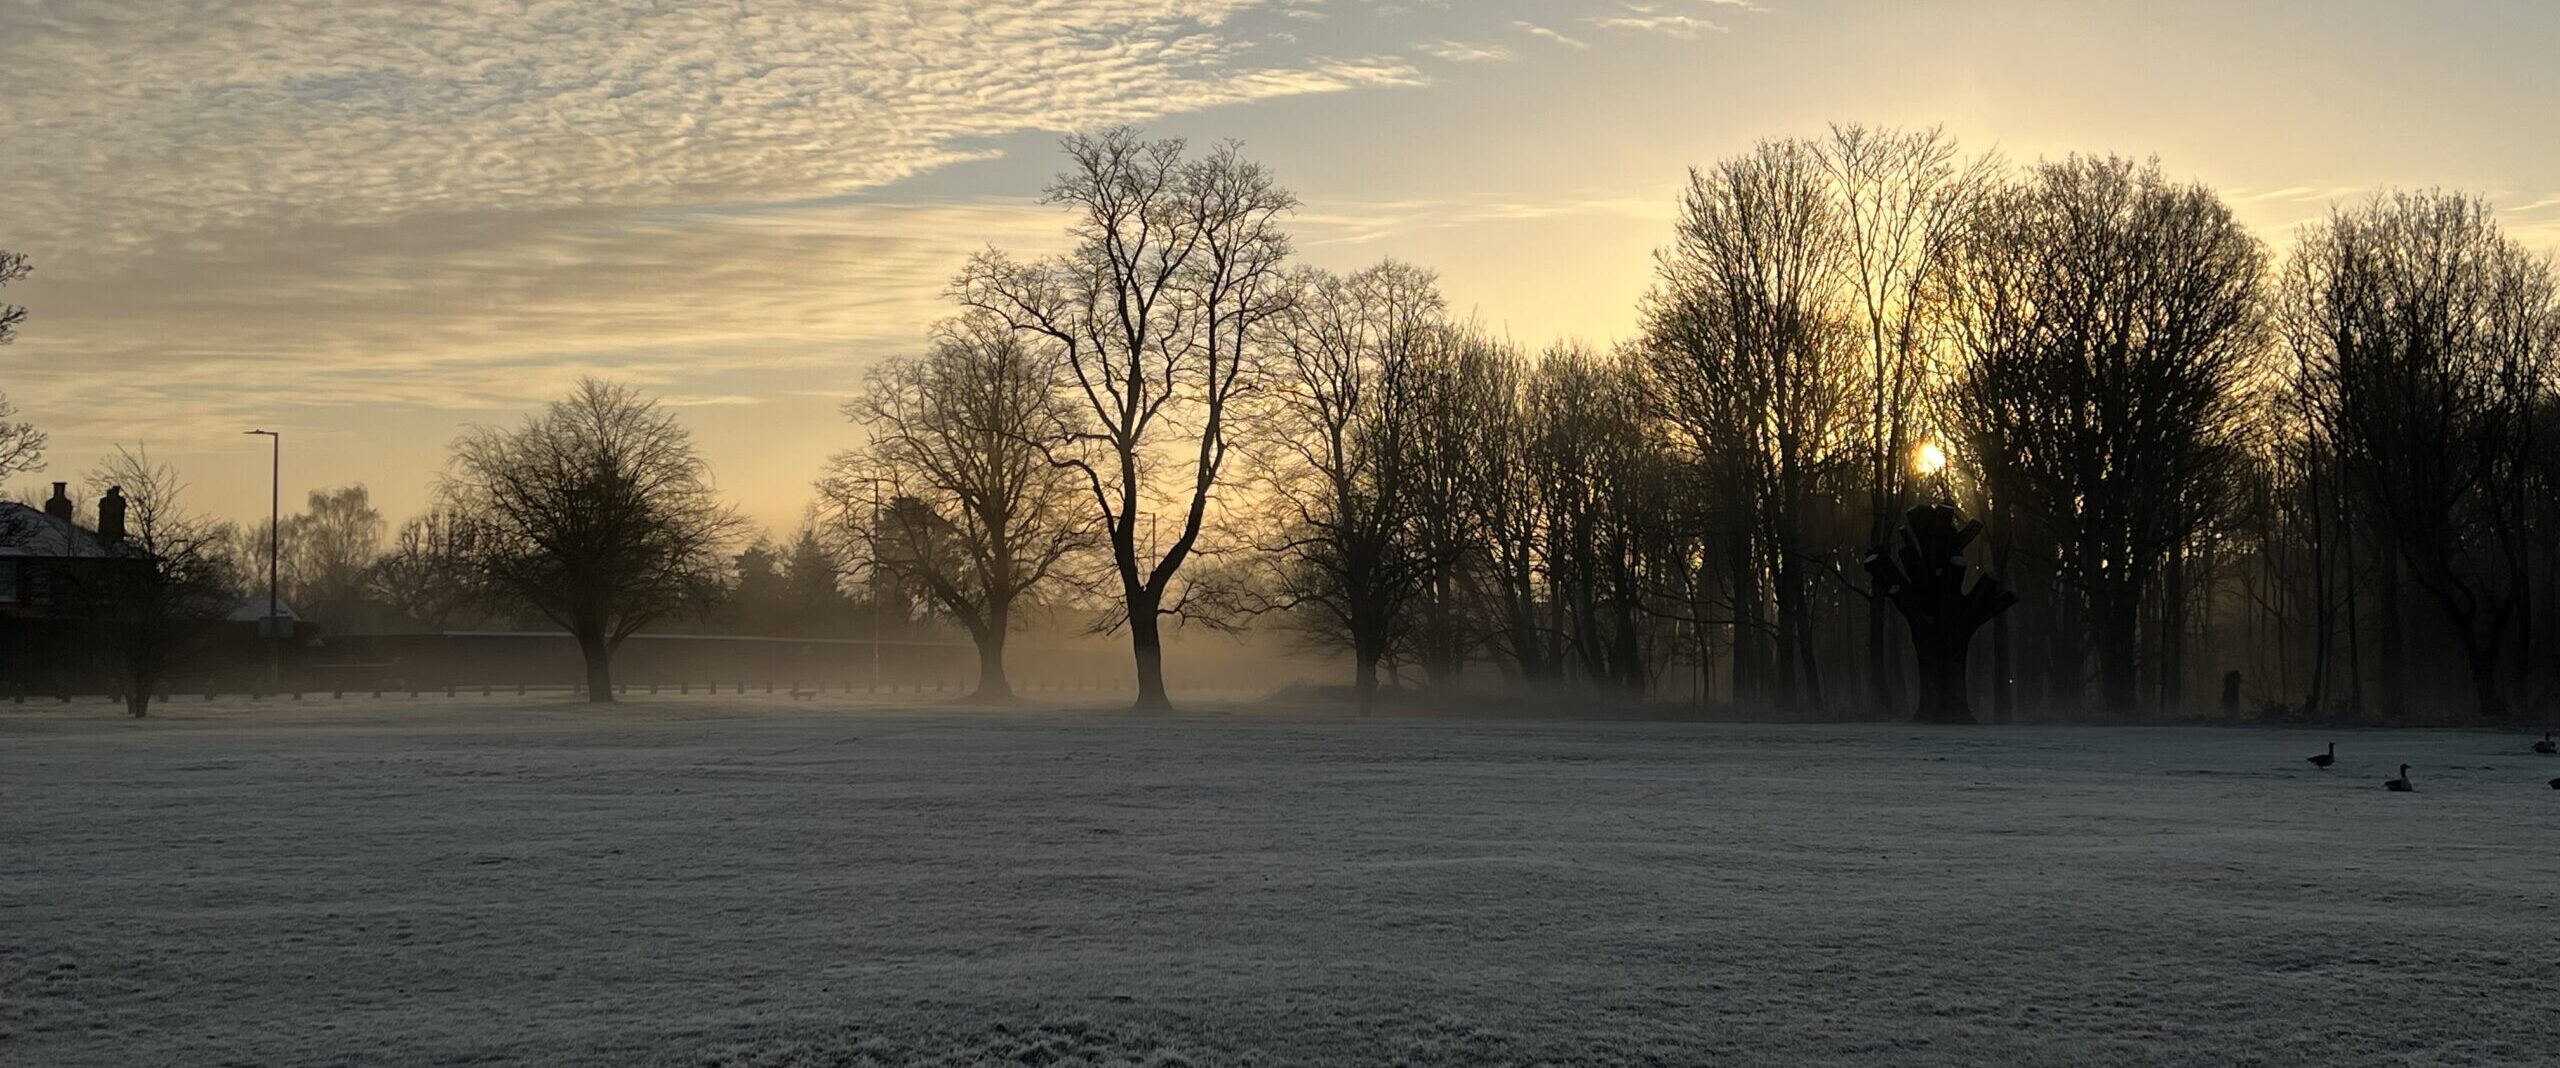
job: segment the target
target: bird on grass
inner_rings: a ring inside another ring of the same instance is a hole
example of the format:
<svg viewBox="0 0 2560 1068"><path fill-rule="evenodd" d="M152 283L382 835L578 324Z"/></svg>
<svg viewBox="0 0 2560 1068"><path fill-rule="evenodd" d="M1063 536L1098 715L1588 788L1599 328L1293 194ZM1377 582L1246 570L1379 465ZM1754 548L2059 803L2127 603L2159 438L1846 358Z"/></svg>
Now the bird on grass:
<svg viewBox="0 0 2560 1068"><path fill-rule="evenodd" d="M2335 742L2329 742L2326 753L2309 756L2305 759L2317 767L2324 769L2331 767L2335 761Z"/></svg>
<svg viewBox="0 0 2560 1068"><path fill-rule="evenodd" d="M2384 782L2386 789L2392 792L2413 792L2414 790L2408 776L2410 765L2402 764L2399 769L2399 777Z"/></svg>
<svg viewBox="0 0 2560 1068"><path fill-rule="evenodd" d="M2546 731L2544 738L2533 745L2533 751L2540 754L2547 755L2560 754L2560 743L2555 742L2552 732Z"/></svg>

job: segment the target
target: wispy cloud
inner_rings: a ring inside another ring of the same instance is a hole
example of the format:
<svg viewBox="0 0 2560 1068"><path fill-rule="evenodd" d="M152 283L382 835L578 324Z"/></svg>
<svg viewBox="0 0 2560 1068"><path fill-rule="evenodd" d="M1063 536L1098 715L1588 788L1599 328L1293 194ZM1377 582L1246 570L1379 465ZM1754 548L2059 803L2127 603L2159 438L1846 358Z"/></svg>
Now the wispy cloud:
<svg viewBox="0 0 2560 1068"><path fill-rule="evenodd" d="M1444 40L1421 43L1415 47L1422 54L1445 62L1462 63L1504 62L1515 58L1515 53L1507 46L1491 43L1472 43Z"/></svg>
<svg viewBox="0 0 2560 1068"><path fill-rule="evenodd" d="M1546 26L1527 21L1515 21L1514 26L1522 32L1534 37L1577 50L1588 49L1588 43Z"/></svg>

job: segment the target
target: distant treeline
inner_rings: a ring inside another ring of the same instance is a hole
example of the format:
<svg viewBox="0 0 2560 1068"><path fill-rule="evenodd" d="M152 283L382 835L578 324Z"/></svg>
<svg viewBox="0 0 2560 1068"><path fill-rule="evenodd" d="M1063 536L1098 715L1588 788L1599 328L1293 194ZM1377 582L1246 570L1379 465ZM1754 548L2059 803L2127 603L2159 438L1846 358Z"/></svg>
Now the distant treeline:
<svg viewBox="0 0 2560 1068"><path fill-rule="evenodd" d="M1276 628L1347 659L1364 700L1381 679L1455 689L1491 681L1687 695L1810 718L1907 714L1908 641L1859 564L1914 504L1945 500L1987 523L1974 560L2023 598L1992 625L1973 688L1994 719L2219 713L2233 672L2249 714L2405 722L2542 720L2560 682L2560 512L2560 411L2550 374L2560 335L2554 264L2501 233L2485 200L2455 191L2386 192L2338 209L2271 252L2210 188L2172 180L2157 163L2085 155L2021 165L1965 154L1944 134L1840 127L1819 138L1773 141L1692 172L1631 342L1526 346L1450 314L1429 270L1392 261L1344 275L1291 264L1291 195L1231 144L1205 152L1122 129L1065 140L1069 165L1045 196L1066 214L1074 248L1047 260L981 253L950 284L952 311L919 353L883 360L847 409L860 437L828 463L811 525L785 544L747 547L672 417L624 388L595 382L522 427L463 439L435 509L381 548L381 522L358 502L317 494L294 544L304 602L366 601L421 624L495 611L549 617L604 659L630 629L687 614L755 633L862 634L873 611L965 632L979 644L985 690L1004 693L1003 639L1031 617L1124 630L1132 640L1140 705L1162 705L1164 623Z"/></svg>

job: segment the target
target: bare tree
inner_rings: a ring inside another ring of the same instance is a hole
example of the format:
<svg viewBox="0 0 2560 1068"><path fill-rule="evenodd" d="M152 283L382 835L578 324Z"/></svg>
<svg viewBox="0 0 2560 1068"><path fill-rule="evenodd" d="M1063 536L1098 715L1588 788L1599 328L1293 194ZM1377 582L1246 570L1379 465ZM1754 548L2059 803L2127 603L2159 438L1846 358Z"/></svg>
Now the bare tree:
<svg viewBox="0 0 2560 1068"><path fill-rule="evenodd" d="M31 422L13 420L18 410L0 393L0 481L20 473L42 469L48 437ZM23 254L0 250L0 288L25 277L31 270ZM0 346L14 341L17 326L24 320L27 310L22 306L0 302Z"/></svg>
<svg viewBox="0 0 2560 1068"><path fill-rule="evenodd" d="M2500 233L2487 202L2463 194L2398 192L2340 212L2305 231L2284 276L2284 328L2297 362L2296 381L2315 442L2333 454L2380 546L2394 563L2379 582L2386 599L2395 596L2401 570L2438 605L2469 670L2480 716L2505 716L2519 683L2508 668L2531 620L2532 556L2536 540L2532 436L2560 341L2560 305L2552 264ZM2385 642L2387 701L2398 701L2396 616Z"/></svg>
<svg viewBox="0 0 2560 1068"><path fill-rule="evenodd" d="M1064 141L1073 166L1049 188L1046 200L1072 209L1075 249L1054 260L1022 264L993 249L976 257L952 286L955 299L1059 350L1072 415L1044 438L1051 460L1075 472L1093 499L1121 588L1121 605L1132 640L1140 708L1169 708L1163 675L1161 617L1183 611L1177 577L1203 544L1233 444L1228 431L1253 378L1253 353L1269 320L1286 306L1288 290L1282 267L1291 246L1279 223L1297 202L1230 143L1193 160L1180 140L1148 141L1126 128Z"/></svg>
<svg viewBox="0 0 2560 1068"><path fill-rule="evenodd" d="M1404 612L1436 568L1423 530L1424 483L1432 456L1421 436L1434 427L1422 417L1432 364L1457 338L1443 321L1444 305L1432 274L1390 260L1346 277L1314 271L1300 275L1300 292L1274 330L1270 401L1260 421L1261 481L1272 508L1284 603L1322 639L1345 638L1352 649L1354 691L1364 715L1374 704L1380 664L1407 621Z"/></svg>
<svg viewBox="0 0 2560 1068"><path fill-rule="evenodd" d="M1654 534L1666 518L1663 465L1650 418L1653 403L1640 350L1600 352L1569 344L1551 348L1530 382L1530 457L1545 504L1544 555L1550 630L1583 679L1639 696L1651 685L1646 573Z"/></svg>
<svg viewBox="0 0 2560 1068"><path fill-rule="evenodd" d="M1516 458L1507 452L1519 357L1502 342L1475 328L1445 327L1414 370L1414 399L1407 407L1411 425L1409 494L1416 519L1415 550L1425 568L1406 639L1432 685L1455 687L1473 650L1481 646L1485 628L1475 609L1486 603L1483 558L1495 489L1504 483L1498 472Z"/></svg>
<svg viewBox="0 0 2560 1068"><path fill-rule="evenodd" d="M173 468L152 460L147 451L120 449L87 475L89 484L100 494L98 556L65 573L71 598L91 624L101 629L102 646L121 685L129 715L146 717L151 699L195 642L233 607L240 577L225 550L231 536L229 527L183 508L183 483Z"/></svg>
<svg viewBox="0 0 2560 1068"><path fill-rule="evenodd" d="M1050 463L1037 438L1058 424L1055 366L1044 345L981 313L943 323L928 354L892 361L877 369L844 413L868 435L861 448L836 456L818 487L834 528L865 546L865 558L923 594L970 633L980 658L979 699L1012 697L1004 658L1007 635L1019 623L1018 605L1061 575L1062 565L1087 544L1091 527L1073 473Z"/></svg>
<svg viewBox="0 0 2560 1068"><path fill-rule="evenodd" d="M1700 474L1731 496L1747 515L1748 536L1733 556L1736 697L1756 696L1766 666L1759 638L1764 587L1776 608L1774 636L1777 695L1781 707L1823 706L1808 585L1805 516L1817 489L1856 454L1857 349L1840 280L1849 258L1841 209L1831 191L1821 155L1805 142L1780 140L1692 175L1672 245L1658 253L1658 287L1649 300L1647 353L1670 416L1701 463Z"/></svg>
<svg viewBox="0 0 2560 1068"><path fill-rule="evenodd" d="M406 520L392 538L390 548L375 560L365 580L368 593L414 622L441 631L466 610L485 604L488 598L472 542L475 526L449 510L437 509Z"/></svg>
<svg viewBox="0 0 2560 1068"><path fill-rule="evenodd" d="M296 547L297 600L314 605L352 599L362 594L365 575L381 552L386 525L379 511L372 506L368 490L361 483L310 492L304 513L293 520L292 540Z"/></svg>
<svg viewBox="0 0 2560 1068"><path fill-rule="evenodd" d="M1861 414L1859 460L1866 482L1870 544L1886 545L1910 502L1913 470L1908 458L1930 431L1927 399L1932 354L1943 328L1946 272L1955 264L1964 230L1997 172L1989 157L1962 162L1956 142L1936 128L1917 131L1883 130L1837 125L1815 150L1833 186L1846 254L1843 265L1860 346L1864 351L1865 410ZM1870 694L1878 709L1897 709L1900 703L1895 668L1900 662L1888 643L1888 599L1867 598L1866 641Z"/></svg>
<svg viewBox="0 0 2560 1068"><path fill-rule="evenodd" d="M286 598L307 616L364 595L370 570L381 551L385 524L363 485L310 491L304 512L284 517L276 541L280 582ZM269 520L238 529L235 555L264 562L270 543Z"/></svg>
<svg viewBox="0 0 2560 1068"><path fill-rule="evenodd" d="M2120 713L2134 710L2141 687L2140 626L2148 593L2164 575L2169 598L2188 595L2175 568L2187 546L2231 510L2254 421L2261 341L2264 253L2210 189L2169 184L2155 163L2076 157L2038 165L2020 182L2000 190L1978 216L1953 279L1955 335L1963 357L1954 385L1958 412L1991 496L2041 521L2057 538L2061 566L2083 596L2105 706ZM2173 607L2162 630L2172 637L2185 626Z"/></svg>
<svg viewBox="0 0 2560 1068"><path fill-rule="evenodd" d="M746 530L742 519L715 498L707 466L674 416L627 386L586 378L571 395L513 429L478 427L455 441L450 469L438 488L444 509L471 529L465 540L477 569L494 589L519 598L574 636L585 662L589 701L612 702L611 656L627 637L659 618L707 607L721 588L728 547Z"/></svg>

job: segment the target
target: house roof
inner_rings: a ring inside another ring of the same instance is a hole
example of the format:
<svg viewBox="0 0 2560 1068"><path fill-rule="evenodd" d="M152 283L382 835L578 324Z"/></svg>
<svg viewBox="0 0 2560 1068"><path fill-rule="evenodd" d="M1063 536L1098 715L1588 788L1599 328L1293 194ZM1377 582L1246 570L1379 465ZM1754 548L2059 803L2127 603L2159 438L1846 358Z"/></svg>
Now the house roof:
<svg viewBox="0 0 2560 1068"><path fill-rule="evenodd" d="M16 502L0 501L0 557L51 558L89 558L142 555L140 550L128 543L105 541L94 532L48 514L41 509Z"/></svg>
<svg viewBox="0 0 2560 1068"><path fill-rule="evenodd" d="M270 605L268 598L262 594L234 598L224 618L230 622L254 623L267 616ZM275 604L278 616L294 622L301 622L300 614L290 605L280 601Z"/></svg>

